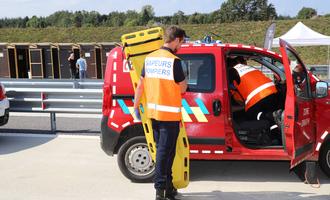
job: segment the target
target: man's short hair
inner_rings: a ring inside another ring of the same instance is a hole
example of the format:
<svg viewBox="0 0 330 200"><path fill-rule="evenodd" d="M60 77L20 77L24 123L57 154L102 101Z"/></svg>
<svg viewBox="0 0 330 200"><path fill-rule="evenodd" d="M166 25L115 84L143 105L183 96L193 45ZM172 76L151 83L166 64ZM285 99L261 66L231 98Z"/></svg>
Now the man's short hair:
<svg viewBox="0 0 330 200"><path fill-rule="evenodd" d="M173 41L177 38L180 38L178 39L183 40L186 36L187 38L185 31L177 26L169 26L165 31L165 33L164 37L165 43L169 43Z"/></svg>
<svg viewBox="0 0 330 200"><path fill-rule="evenodd" d="M246 61L243 56L237 56L233 58L230 58L232 57L227 58L227 64L229 67L230 68L234 67L238 64L246 64Z"/></svg>

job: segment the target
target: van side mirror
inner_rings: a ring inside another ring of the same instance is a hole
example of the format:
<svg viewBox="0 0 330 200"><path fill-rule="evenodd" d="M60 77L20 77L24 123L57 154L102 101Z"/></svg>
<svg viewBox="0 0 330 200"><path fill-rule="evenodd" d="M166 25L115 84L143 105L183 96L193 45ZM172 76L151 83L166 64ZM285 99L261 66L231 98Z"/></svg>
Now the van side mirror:
<svg viewBox="0 0 330 200"><path fill-rule="evenodd" d="M323 81L320 81L316 83L316 98L323 98L327 96L328 96L328 83Z"/></svg>

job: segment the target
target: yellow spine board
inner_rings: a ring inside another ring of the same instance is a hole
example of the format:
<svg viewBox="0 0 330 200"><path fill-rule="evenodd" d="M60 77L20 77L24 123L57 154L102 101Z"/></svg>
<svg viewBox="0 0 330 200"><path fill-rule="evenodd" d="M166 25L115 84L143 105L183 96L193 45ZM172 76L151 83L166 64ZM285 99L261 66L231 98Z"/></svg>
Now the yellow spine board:
<svg viewBox="0 0 330 200"><path fill-rule="evenodd" d="M122 43L124 48L124 52L128 61L132 67L130 69L130 76L133 84L134 92L140 77L141 71L144 64L145 57L150 53L160 48L164 44L163 37L163 29L159 27L127 34L123 35L121 38ZM182 120L180 127L180 131L179 136L177 141L176 154L173 165L172 169L173 173L173 183L176 188L184 188L188 186L189 182L189 144L184 125ZM155 161L156 155L156 147L153 135L151 120L146 117L147 116L146 101L144 93L141 98L141 104L144 112L142 113L140 109L142 123L144 130L150 154L154 162Z"/></svg>

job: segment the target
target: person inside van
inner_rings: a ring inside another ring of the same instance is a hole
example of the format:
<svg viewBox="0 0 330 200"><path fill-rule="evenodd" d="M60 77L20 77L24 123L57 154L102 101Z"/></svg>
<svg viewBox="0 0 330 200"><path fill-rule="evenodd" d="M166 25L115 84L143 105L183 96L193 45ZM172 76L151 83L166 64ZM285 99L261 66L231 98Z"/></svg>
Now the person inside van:
<svg viewBox="0 0 330 200"><path fill-rule="evenodd" d="M278 109L277 102L277 98L278 92L275 85L272 80L265 75L260 71L254 68L255 67L248 66L246 60L241 56L236 56L238 57L228 59L229 71L229 82L230 92L235 102L243 107L246 113L247 119L253 121L266 120L270 123L270 127L271 133L277 135L279 131L278 126L275 121L272 113Z"/></svg>

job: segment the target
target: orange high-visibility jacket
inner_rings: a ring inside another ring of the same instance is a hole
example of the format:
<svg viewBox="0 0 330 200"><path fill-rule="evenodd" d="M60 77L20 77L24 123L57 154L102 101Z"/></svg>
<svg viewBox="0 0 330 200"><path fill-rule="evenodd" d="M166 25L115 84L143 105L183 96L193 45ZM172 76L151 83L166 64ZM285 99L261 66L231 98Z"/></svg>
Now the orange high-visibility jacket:
<svg viewBox="0 0 330 200"><path fill-rule="evenodd" d="M145 60L145 71L144 84L147 102L147 117L161 121L180 121L182 117L181 112L181 90L179 84L176 83L174 79L174 59L180 59L168 51L163 49L160 49L148 55Z"/></svg>
<svg viewBox="0 0 330 200"><path fill-rule="evenodd" d="M252 67L246 65L240 64L239 64L234 67L238 73L240 78L240 84L239 84L235 81L234 80L234 84L238 91L241 95L245 102L245 109L246 111L258 102L268 96L277 92L277 90L274 83L260 71Z"/></svg>

